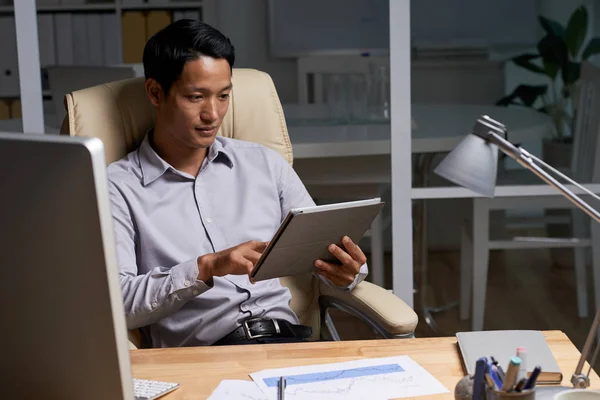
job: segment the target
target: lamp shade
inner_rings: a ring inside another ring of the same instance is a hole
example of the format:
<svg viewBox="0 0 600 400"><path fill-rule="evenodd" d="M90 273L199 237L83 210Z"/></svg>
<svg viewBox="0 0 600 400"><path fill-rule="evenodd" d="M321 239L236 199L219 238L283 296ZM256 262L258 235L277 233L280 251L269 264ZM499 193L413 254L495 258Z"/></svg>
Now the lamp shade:
<svg viewBox="0 0 600 400"><path fill-rule="evenodd" d="M494 196L496 183L498 159L498 147L481 137L474 134L468 134L442 161L434 171L438 175L458 185L469 189L484 196L490 197Z"/></svg>

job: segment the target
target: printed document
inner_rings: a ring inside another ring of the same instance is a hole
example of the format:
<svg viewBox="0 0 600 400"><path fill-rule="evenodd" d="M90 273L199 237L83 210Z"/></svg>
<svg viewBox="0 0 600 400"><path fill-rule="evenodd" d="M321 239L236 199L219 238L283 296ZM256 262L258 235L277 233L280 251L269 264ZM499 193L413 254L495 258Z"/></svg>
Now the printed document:
<svg viewBox="0 0 600 400"><path fill-rule="evenodd" d="M449 391L427 371L408 356L396 356L398 357L373 358L347 362L265 370L249 374L268 399L277 399L278 384L281 376L286 378L285 399L341 399L345 400L362 399L374 400L379 399L401 398L444 393Z"/></svg>

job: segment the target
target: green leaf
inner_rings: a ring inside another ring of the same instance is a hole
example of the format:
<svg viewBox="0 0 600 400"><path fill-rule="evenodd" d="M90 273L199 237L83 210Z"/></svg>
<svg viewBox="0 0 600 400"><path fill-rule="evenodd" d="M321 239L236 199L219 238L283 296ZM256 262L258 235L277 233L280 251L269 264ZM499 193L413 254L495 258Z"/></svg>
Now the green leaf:
<svg viewBox="0 0 600 400"><path fill-rule="evenodd" d="M526 106L531 107L539 97L545 94L547 90L547 85L520 85L514 89L512 93L506 96L499 100L496 104L505 106L511 104L520 104L514 100L518 99L521 100L522 104Z"/></svg>
<svg viewBox="0 0 600 400"><path fill-rule="evenodd" d="M513 100L517 97L513 94L511 94L506 96L505 96L500 99L496 102L496 105L501 106L507 106L511 104L516 104Z"/></svg>
<svg viewBox="0 0 600 400"><path fill-rule="evenodd" d="M580 63L573 62L569 61L564 65L561 70L562 74L562 78L565 85L566 86L570 85L574 83L579 79L580 73Z"/></svg>
<svg viewBox="0 0 600 400"><path fill-rule="evenodd" d="M586 35L588 27L588 16L587 9L583 6L576 9L571 16L568 22L565 34L565 40L570 53L572 57L576 57L578 55Z"/></svg>
<svg viewBox="0 0 600 400"><path fill-rule="evenodd" d="M563 38L548 34L541 39L538 43L538 51L542 58L545 65L548 64L553 64L561 66L566 64L569 60L569 59L567 46Z"/></svg>
<svg viewBox="0 0 600 400"><path fill-rule="evenodd" d="M540 16L538 18L540 23L548 35L564 38L565 36L565 31L562 25L556 21Z"/></svg>
<svg viewBox="0 0 600 400"><path fill-rule="evenodd" d="M519 85L515 91L516 95L522 100L524 104L531 107L540 96L544 95L547 91L547 85Z"/></svg>
<svg viewBox="0 0 600 400"><path fill-rule="evenodd" d="M546 60L543 60L544 68L546 75L548 75L553 80L555 79L560 69L560 66Z"/></svg>
<svg viewBox="0 0 600 400"><path fill-rule="evenodd" d="M531 63L531 59L532 60L540 58L540 56L536 54L524 54L513 58L512 61L517 65L530 71L537 73L546 74L545 69L535 64Z"/></svg>
<svg viewBox="0 0 600 400"><path fill-rule="evenodd" d="M598 37L593 37L588 43L585 49L582 54L582 58L583 60L587 60L590 56L600 53L600 38Z"/></svg>

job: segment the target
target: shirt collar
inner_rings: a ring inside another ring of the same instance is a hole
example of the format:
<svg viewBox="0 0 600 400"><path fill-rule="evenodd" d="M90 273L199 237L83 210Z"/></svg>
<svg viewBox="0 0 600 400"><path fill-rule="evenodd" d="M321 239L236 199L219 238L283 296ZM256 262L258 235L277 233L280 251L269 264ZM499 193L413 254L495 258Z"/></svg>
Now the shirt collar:
<svg viewBox="0 0 600 400"><path fill-rule="evenodd" d="M163 175L169 169L177 173L177 170L159 156L150 144L150 136L153 130L150 130L145 136L141 143L138 151L144 186L148 185ZM207 157L204 163L209 163L215 161L225 163L229 168L233 167L232 157L230 153L230 149L226 148L226 144L223 144L221 138L217 137L209 149Z"/></svg>

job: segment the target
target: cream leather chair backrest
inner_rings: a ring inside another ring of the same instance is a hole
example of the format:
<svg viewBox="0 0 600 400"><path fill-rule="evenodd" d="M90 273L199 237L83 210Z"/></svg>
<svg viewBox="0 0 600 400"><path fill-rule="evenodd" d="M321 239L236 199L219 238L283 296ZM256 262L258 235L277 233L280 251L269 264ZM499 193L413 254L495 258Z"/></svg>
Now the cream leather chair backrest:
<svg viewBox="0 0 600 400"><path fill-rule="evenodd" d="M97 137L104 142L107 164L119 160L138 146L147 130L153 126L155 117L153 108L145 93L143 78L134 78L100 85L70 93L65 96L65 103L68 113L60 132L74 136ZM272 80L267 73L251 69L233 69L231 103L218 134L227 137L260 143L277 151L291 164L293 160L292 148L279 98ZM292 294L291 306L303 324L313 326L313 339L319 338L320 330L318 280L311 275L280 279L282 283L290 289Z"/></svg>

